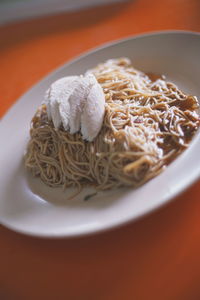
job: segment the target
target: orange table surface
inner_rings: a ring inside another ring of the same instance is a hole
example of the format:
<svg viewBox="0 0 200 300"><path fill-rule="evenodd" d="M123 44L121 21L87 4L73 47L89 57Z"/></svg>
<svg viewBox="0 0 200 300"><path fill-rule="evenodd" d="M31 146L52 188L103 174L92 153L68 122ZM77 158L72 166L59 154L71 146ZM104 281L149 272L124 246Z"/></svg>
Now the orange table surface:
<svg viewBox="0 0 200 300"><path fill-rule="evenodd" d="M117 229L91 236L72 239L48 240L29 237L15 233L1 226L0 231L0 300L64 299L85 300L141 300L145 299L194 300L200 299L200 182L197 182L185 192L167 205L135 222ZM84 51L108 41L135 34L151 31L169 29L179 29L200 31L200 0L136 0L127 2L92 8L82 11L47 17L6 25L0 28L0 84L1 96L0 115L2 116L18 97L50 71L61 64Z"/></svg>

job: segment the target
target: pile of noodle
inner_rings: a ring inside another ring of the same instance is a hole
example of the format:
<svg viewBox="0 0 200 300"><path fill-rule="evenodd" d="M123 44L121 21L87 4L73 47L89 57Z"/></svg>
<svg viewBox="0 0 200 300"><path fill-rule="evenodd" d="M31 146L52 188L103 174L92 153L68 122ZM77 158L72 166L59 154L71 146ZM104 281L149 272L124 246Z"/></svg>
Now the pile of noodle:
<svg viewBox="0 0 200 300"><path fill-rule="evenodd" d="M100 132L93 142L84 141L80 133L72 135L61 126L58 131L54 127L52 121L48 120L45 104L39 108L32 120L30 134L31 138L29 142L25 159L26 166L35 176L39 176L46 184L53 187L62 186L66 187L71 186L81 187L89 184L94 186L99 190L103 190L123 186L131 186L136 187L144 183L158 174L179 154L187 147L199 125L199 118L197 113L198 103L196 97L185 94L173 84L150 74L149 76L133 68L127 58L109 60L89 72L93 73L104 91L106 102L104 121Z"/></svg>

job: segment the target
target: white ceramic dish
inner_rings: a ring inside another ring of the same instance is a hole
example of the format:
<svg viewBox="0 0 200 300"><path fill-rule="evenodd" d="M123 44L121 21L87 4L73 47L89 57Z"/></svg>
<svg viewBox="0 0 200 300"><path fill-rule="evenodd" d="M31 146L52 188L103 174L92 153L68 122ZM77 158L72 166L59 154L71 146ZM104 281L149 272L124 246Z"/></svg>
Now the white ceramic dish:
<svg viewBox="0 0 200 300"><path fill-rule="evenodd" d="M175 82L184 90L200 98L200 35L195 33L174 31L176 32L161 32L134 37L112 43L91 51L66 64L48 76L30 90L10 109L1 122L0 129L0 139L2 143L0 149L1 178L0 183L0 219L2 224L16 231L35 236L50 237L66 237L83 235L100 231L120 225L133 220L163 205L194 182L200 175L199 151L200 147L199 132L195 137L189 148L179 157L160 175L138 189L122 189L118 191L112 191L101 193L88 201L83 201L83 194L88 194L87 189L72 201L66 201L70 191L50 188L45 185L25 172L22 161L24 152L29 136L29 127L30 121L37 107L41 102L44 92L53 81L60 77L75 74L80 74L98 63L110 58L126 56L132 59L135 67L144 71L150 71L167 75L167 78Z"/></svg>

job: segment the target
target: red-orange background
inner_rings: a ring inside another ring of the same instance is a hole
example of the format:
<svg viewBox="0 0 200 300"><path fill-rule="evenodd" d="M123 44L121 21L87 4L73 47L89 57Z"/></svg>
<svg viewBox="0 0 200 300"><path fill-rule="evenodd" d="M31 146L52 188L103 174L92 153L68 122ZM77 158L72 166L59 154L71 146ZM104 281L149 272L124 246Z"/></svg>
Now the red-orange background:
<svg viewBox="0 0 200 300"><path fill-rule="evenodd" d="M47 299L108 300L128 299L141 300L145 299L194 300L200 299L200 220L199 216L200 206L200 187L198 182L175 200L166 206L136 222L109 232L82 238L58 240L45 240L23 236L2 227L0 229L0 299L5 300ZM155 30L172 29L182 29L200 31L200 0L136 0L120 4L116 4L90 9L80 12L65 14L7 25L0 28L0 83L1 96L0 115L1 117L17 98L42 77L54 68L80 53L90 48L111 40L134 34Z"/></svg>

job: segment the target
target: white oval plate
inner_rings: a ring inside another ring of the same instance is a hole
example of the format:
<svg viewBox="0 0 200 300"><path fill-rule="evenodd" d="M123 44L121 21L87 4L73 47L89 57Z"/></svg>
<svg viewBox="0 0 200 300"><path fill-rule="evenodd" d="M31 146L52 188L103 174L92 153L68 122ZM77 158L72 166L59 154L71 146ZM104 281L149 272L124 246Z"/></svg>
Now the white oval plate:
<svg viewBox="0 0 200 300"><path fill-rule="evenodd" d="M80 74L99 63L111 58L126 56L132 59L134 66L139 69L167 75L167 79L174 81L185 91L200 97L200 35L195 33L175 31L173 32L160 32L133 37L108 44L87 53L66 64L48 76L30 90L10 109L1 122L0 129L0 138L1 142L0 153L1 176L0 185L0 219L2 224L11 229L25 234L44 237L66 237L83 235L100 231L120 225L140 217L164 204L190 185L200 176L200 168L199 157L200 141L198 133L187 150L178 158L160 175L136 190L130 189L123 189L101 193L87 201L83 201L83 197L89 192L86 190L73 200L69 201L66 200L71 191L67 189L64 193L61 189L53 189L46 186L38 179L34 178L24 170L23 161L23 156L29 136L29 126L31 118L43 98L44 93L50 84L57 79L67 75Z"/></svg>

